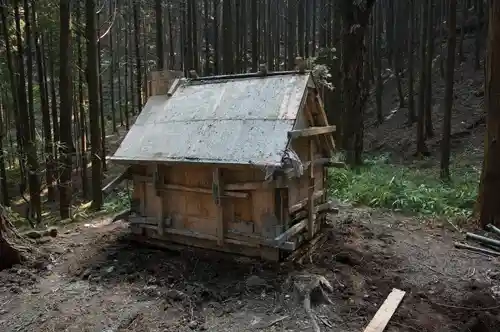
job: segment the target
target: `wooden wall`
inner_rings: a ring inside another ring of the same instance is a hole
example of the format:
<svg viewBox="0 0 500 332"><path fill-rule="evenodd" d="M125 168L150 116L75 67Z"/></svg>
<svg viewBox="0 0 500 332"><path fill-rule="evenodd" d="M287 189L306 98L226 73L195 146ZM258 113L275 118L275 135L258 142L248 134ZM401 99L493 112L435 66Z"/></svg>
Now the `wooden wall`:
<svg viewBox="0 0 500 332"><path fill-rule="evenodd" d="M172 218L170 227L210 235L217 236L217 220L218 212L212 194L212 184L215 167L207 165L178 165L170 167L161 164L158 168L161 188L165 185L178 186L174 189L168 188L157 189L152 181L148 181L154 176L156 166L150 166L142 170L145 175L135 176L133 196L142 202L139 213L145 217ZM223 216L226 232L237 233L259 236L266 235L270 236L272 231L280 231L279 222L275 216L275 192L273 188L264 188L257 190L241 191L237 192L248 197L226 197L222 198ZM265 180L263 170L247 167L237 167L221 169L224 184L230 184L246 182L256 182Z"/></svg>

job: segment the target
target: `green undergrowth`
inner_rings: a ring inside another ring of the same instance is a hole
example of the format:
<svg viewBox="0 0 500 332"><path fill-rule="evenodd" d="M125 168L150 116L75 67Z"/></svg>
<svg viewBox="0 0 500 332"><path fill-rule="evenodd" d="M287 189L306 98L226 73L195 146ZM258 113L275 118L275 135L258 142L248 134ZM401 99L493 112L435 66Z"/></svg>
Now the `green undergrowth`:
<svg viewBox="0 0 500 332"><path fill-rule="evenodd" d="M109 213L114 213L121 212L127 209L130 209L130 201L132 192L130 187L129 189L123 189L116 191L105 197L103 206L103 210Z"/></svg>
<svg viewBox="0 0 500 332"><path fill-rule="evenodd" d="M381 156L367 161L364 166L356 169L329 169L329 194L333 197L346 202L380 208L385 208L400 212L438 217L465 217L471 214L477 195L479 176L479 170L477 166L459 164L452 169L452 182L448 184L439 180L439 170L436 166L424 168L420 165L396 165L390 164L387 157Z"/></svg>

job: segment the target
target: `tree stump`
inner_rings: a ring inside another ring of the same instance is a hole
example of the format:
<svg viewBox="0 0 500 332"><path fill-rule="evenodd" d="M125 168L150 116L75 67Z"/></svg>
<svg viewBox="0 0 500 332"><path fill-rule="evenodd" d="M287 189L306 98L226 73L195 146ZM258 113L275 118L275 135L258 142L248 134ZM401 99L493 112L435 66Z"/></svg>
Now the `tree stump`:
<svg viewBox="0 0 500 332"><path fill-rule="evenodd" d="M284 284L285 289L289 289L292 287L295 292L297 300L302 303L305 311L311 321L312 327L314 332L319 332L321 331L315 314L312 309L312 306L323 304L333 304L327 293L333 293L333 288L327 279L321 275L311 274L298 274L290 276Z"/></svg>
<svg viewBox="0 0 500 332"><path fill-rule="evenodd" d="M0 270L6 269L11 267L14 265L19 264L28 260L32 254L34 250L31 243L17 232L15 227L9 219L4 207L0 205Z"/></svg>

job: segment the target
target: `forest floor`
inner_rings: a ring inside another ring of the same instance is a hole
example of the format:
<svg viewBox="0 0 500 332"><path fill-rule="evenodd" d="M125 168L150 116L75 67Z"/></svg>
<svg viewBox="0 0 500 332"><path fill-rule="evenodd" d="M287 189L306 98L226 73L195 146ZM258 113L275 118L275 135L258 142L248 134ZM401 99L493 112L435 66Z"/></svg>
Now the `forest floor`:
<svg viewBox="0 0 500 332"><path fill-rule="evenodd" d="M138 247L127 240L127 225L121 221L111 223L109 219L101 219L85 224L73 224L60 229L58 237L44 240L40 247L50 254L50 261L32 267L20 266L0 272L0 331L7 331L212 331L312 331L311 322L287 281L300 273L322 275L333 285L332 305L322 304L314 307L322 331L362 331L393 288L405 290L406 296L390 321L387 331L453 332L460 331L495 332L500 321L500 268L496 259L453 248L453 241L462 236L437 223L427 224L412 218L366 209L345 208L328 230L327 241L301 264L288 262L274 265L244 258L214 253L201 254L190 250L174 252Z"/></svg>

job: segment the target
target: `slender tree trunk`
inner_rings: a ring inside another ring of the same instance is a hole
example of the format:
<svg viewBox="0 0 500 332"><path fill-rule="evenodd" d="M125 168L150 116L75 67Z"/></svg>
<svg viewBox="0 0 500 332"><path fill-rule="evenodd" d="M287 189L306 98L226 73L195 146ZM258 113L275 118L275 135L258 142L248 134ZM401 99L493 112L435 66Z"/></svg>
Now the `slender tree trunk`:
<svg viewBox="0 0 500 332"><path fill-rule="evenodd" d="M234 72L233 44L233 40L232 15L232 7L230 1L223 1L223 17L222 21L223 31L223 65L224 73L228 74ZM255 45L258 47L258 44ZM254 33L257 34L257 32Z"/></svg>
<svg viewBox="0 0 500 332"><path fill-rule="evenodd" d="M3 100L0 99L0 174L1 180L0 178L1 199L3 206L10 206L10 201L9 197L7 181L7 177L5 161L5 155L4 144L3 146L5 136L4 119L4 114L5 112Z"/></svg>
<svg viewBox="0 0 500 332"><path fill-rule="evenodd" d="M427 29L428 26L427 21L429 17L428 6L431 0L426 0L420 5L422 6L421 37L421 42L420 49L421 53L420 64L420 79L418 101L417 131L417 149L416 154L419 156L428 155L428 150L425 141L425 98L427 77L426 62Z"/></svg>
<svg viewBox="0 0 500 332"><path fill-rule="evenodd" d="M483 30L481 27L481 23L483 22L484 14L484 5L483 0L478 0L477 3L478 9L477 7L478 13L478 26L476 31L475 42L475 50L474 65L476 70L479 70L481 66L480 65L480 57L482 44L483 34Z"/></svg>
<svg viewBox="0 0 500 332"><path fill-rule="evenodd" d="M87 163L88 163L87 156L87 126L86 115L84 105L84 81L83 83L84 78L82 74L83 66L83 58L82 39L79 33L76 38L77 46L77 53L78 57L77 62L80 69L78 72L78 100L79 106L80 128L80 147L81 159L82 163L81 168L82 194L84 198L88 198L88 186ZM79 3L77 9L78 21L80 24L83 23L81 12L82 3Z"/></svg>
<svg viewBox="0 0 500 332"><path fill-rule="evenodd" d="M38 31L35 8L33 4L32 13L32 18L34 30L35 45L37 64L37 69L40 93L40 100L42 115L42 119L44 138L45 159L46 165L46 169L47 197L48 201L55 201L55 194L54 185L56 178L54 173L55 169L52 144L52 133L50 121L50 108L48 100L46 73L44 66L43 51L42 53L40 42L40 35Z"/></svg>
<svg viewBox="0 0 500 332"><path fill-rule="evenodd" d="M440 170L441 179L445 181L450 181L450 172L449 168L450 160L450 146L451 124L451 118L453 103L454 70L455 64L456 40L456 0L449 0L448 32L447 52L446 75L446 81L444 103L444 114L441 147L441 157Z"/></svg>
<svg viewBox="0 0 500 332"><path fill-rule="evenodd" d="M136 114L140 113L142 108L141 77L141 64L140 45L140 41L139 18L139 4L138 0L134 0L133 10L134 26L135 33L134 34L135 53L136 65L136 81L137 105Z"/></svg>
<svg viewBox="0 0 500 332"><path fill-rule="evenodd" d="M61 219L66 219L70 217L71 191L72 158L71 149L72 145L71 124L72 109L71 72L70 53L71 55L71 11L69 1L61 0L60 3L60 76L59 80L60 102L60 159L62 164L61 169L59 192L60 192L60 211Z"/></svg>
<svg viewBox="0 0 500 332"><path fill-rule="evenodd" d="M106 134L104 110L104 99L102 77L102 65L101 56L102 58L101 49L101 41L99 37L100 31L99 27L100 23L100 16L98 11L97 18L97 27L98 25L97 32L98 36L97 43L98 79L99 103L100 114L100 118L101 126L100 124L101 134L101 150L100 148L101 156L101 161L103 165L103 171L106 171Z"/></svg>
<svg viewBox="0 0 500 332"><path fill-rule="evenodd" d="M382 4L374 4L375 12L374 25L373 29L375 33L375 37L373 41L375 43L374 52L374 58L375 62L374 66L376 71L376 88L375 95L377 114L377 120L380 125L383 121L383 111L382 107L383 85L382 72L381 49L381 45L380 43L382 39L381 32L383 28Z"/></svg>
<svg viewBox="0 0 500 332"><path fill-rule="evenodd" d="M157 70L161 71L165 68L164 59L164 48L163 19L162 0L155 0L155 12L156 34L156 44Z"/></svg>
<svg viewBox="0 0 500 332"><path fill-rule="evenodd" d="M91 137L92 182L92 207L95 209L102 209L102 193L101 189L102 181L102 163L100 159L101 153L101 137L99 116L100 110L99 104L98 67L96 13L96 9L95 0L86 0L86 26L87 48L87 72L89 103L89 110Z"/></svg>
<svg viewBox="0 0 500 332"><path fill-rule="evenodd" d="M117 133L116 109L115 104L115 89L114 82L115 60L115 55L113 41L113 30L114 25L110 27L110 31L108 32L109 36L110 57L111 57L110 61L109 72L110 96L111 100L110 102L111 106L112 124L112 129L113 133ZM112 0L109 3L109 12L111 18L113 15ZM113 9L117 11L117 8Z"/></svg>

